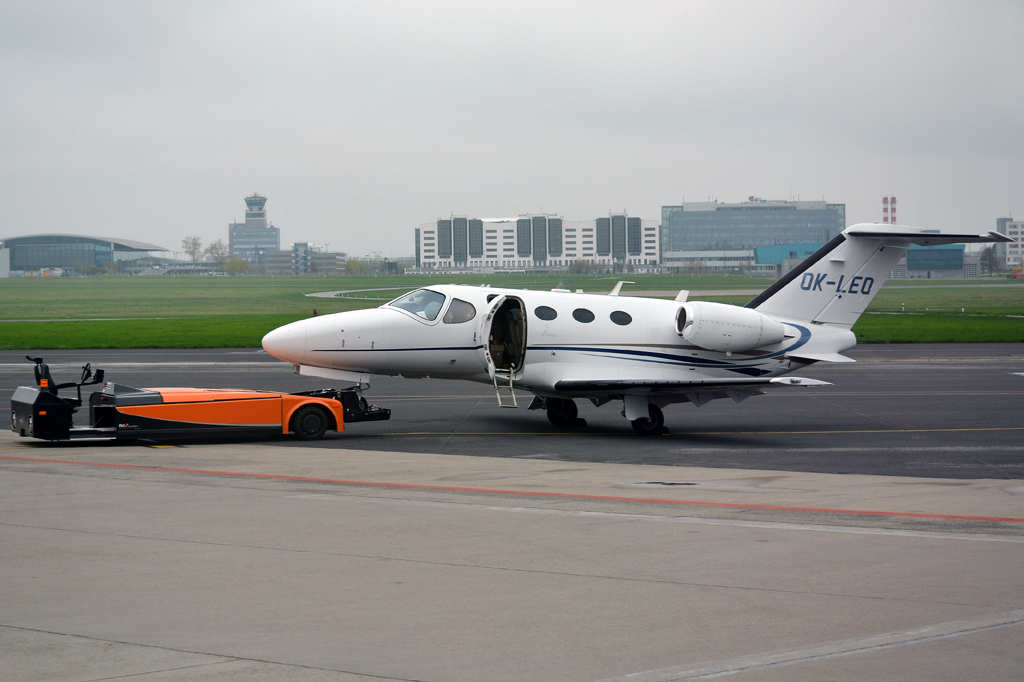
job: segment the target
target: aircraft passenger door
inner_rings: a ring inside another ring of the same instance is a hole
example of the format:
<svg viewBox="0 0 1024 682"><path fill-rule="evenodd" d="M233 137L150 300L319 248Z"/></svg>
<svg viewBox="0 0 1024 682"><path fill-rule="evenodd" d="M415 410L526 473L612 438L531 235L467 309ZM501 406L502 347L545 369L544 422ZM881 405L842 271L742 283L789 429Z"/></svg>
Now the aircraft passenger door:
<svg viewBox="0 0 1024 682"><path fill-rule="evenodd" d="M494 379L497 369L497 365L502 363L502 358L496 356L502 351L498 344L492 344L493 339L491 332L494 319L506 300L507 296L501 295L492 300L488 305L486 313L482 316L477 333L478 352L488 373L490 379Z"/></svg>

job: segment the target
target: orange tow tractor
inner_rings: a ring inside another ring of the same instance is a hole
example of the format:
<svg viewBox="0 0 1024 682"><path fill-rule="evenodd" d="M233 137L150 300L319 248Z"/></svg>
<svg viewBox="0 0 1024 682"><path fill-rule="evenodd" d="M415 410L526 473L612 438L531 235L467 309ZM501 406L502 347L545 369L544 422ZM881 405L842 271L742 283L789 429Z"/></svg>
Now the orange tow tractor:
<svg viewBox="0 0 1024 682"><path fill-rule="evenodd" d="M42 357L28 357L35 365L36 387L18 387L12 398L12 430L22 435L53 441L90 438L176 440L190 438L274 435L292 432L301 440L320 439L327 430L343 431L347 422L388 420L391 410L370 405L354 388L342 390L326 389L290 394L251 390L180 388L135 388L104 381L104 370L98 368L94 373L89 364L84 365L80 382L55 384ZM104 388L89 397L89 426L74 427L73 416L82 405L81 386L101 384ZM60 389L76 389L76 398L61 398Z"/></svg>

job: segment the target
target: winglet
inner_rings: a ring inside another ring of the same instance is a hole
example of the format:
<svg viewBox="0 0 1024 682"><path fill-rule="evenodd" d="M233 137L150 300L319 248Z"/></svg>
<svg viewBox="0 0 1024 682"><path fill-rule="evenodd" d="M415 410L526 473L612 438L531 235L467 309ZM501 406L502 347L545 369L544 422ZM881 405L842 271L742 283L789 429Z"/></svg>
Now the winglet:
<svg viewBox="0 0 1024 682"><path fill-rule="evenodd" d="M686 302L689 292L688 290L680 290L674 300L681 303Z"/></svg>

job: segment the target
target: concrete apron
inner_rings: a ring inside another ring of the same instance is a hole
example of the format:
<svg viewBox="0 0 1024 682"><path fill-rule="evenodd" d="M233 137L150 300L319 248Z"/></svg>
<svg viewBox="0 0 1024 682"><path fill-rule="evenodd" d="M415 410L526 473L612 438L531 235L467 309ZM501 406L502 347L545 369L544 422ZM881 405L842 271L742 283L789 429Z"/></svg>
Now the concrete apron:
<svg viewBox="0 0 1024 682"><path fill-rule="evenodd" d="M671 680L735 673L738 679L1008 679L1022 668L1024 489L1021 481L926 479L607 464L346 450L259 444L207 444L168 448L98 445L48 446L0 434L0 535L5 580L0 581L0 643L7 679L82 679L135 675L140 679Z"/></svg>

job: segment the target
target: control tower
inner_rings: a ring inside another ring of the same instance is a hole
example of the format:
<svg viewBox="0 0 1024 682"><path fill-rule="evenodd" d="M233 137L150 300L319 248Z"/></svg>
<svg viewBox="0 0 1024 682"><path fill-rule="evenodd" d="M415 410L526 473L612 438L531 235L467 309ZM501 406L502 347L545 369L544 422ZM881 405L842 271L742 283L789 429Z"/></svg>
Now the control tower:
<svg viewBox="0 0 1024 682"><path fill-rule="evenodd" d="M255 193L245 198L245 202L247 207L245 214L245 226L251 228L255 227L262 228L267 228L267 223L265 205L268 199Z"/></svg>
<svg viewBox="0 0 1024 682"><path fill-rule="evenodd" d="M267 252L280 250L280 229L268 223L265 207L268 198L255 193L245 198L246 208L244 223L229 222L229 248L232 258L239 258L254 264L265 264Z"/></svg>

